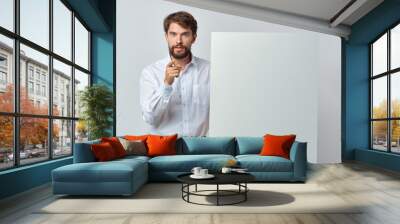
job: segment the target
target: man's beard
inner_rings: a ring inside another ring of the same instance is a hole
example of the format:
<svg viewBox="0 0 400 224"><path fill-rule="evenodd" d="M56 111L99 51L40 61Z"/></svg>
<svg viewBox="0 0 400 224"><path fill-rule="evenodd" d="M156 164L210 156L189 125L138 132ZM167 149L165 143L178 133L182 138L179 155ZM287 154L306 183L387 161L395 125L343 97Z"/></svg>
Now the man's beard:
<svg viewBox="0 0 400 224"><path fill-rule="evenodd" d="M184 49L183 53L180 53L178 54L174 52L174 48L177 47L177 46L176 46L169 48L169 51L170 55L176 59L183 59L187 57L187 56L191 54L191 50L186 47L182 45L178 46Z"/></svg>

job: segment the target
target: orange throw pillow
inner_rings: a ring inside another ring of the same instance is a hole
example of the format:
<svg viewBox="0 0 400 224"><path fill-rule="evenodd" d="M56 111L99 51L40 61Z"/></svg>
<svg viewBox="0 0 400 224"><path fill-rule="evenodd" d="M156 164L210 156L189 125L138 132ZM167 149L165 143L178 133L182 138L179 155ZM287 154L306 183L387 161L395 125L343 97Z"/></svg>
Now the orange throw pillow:
<svg viewBox="0 0 400 224"><path fill-rule="evenodd" d="M296 135L275 136L273 135L266 134L264 137L264 144L262 149L260 153L260 155L265 156L278 156L283 157L287 159L290 159L290 150L293 143L295 141Z"/></svg>
<svg viewBox="0 0 400 224"><path fill-rule="evenodd" d="M177 134L170 136L149 135L147 139L148 152L148 156L155 157L153 156L170 155L175 155L176 153L176 146Z"/></svg>
<svg viewBox="0 0 400 224"><path fill-rule="evenodd" d="M97 144L93 144L91 145L91 149L96 159L96 160L101 162L103 161L107 161L112 160L117 158L117 155L116 157L115 152L110 143L106 142L104 142Z"/></svg>
<svg viewBox="0 0 400 224"><path fill-rule="evenodd" d="M103 137L102 139L101 137L101 142L106 142L110 143L110 144L114 150L115 154L117 157L118 158L125 157L126 155L126 151L123 146L120 142L118 138L116 137Z"/></svg>

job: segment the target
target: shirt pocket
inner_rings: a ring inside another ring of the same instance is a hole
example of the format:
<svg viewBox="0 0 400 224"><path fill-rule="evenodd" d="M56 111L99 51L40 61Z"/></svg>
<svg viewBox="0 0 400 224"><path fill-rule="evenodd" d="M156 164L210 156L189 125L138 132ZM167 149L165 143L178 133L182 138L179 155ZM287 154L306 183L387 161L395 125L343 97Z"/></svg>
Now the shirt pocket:
<svg viewBox="0 0 400 224"><path fill-rule="evenodd" d="M209 85L197 84L196 83L193 87L193 100L195 104L198 104L202 106L206 106L206 108L208 108L210 100L209 101L210 96L210 92Z"/></svg>

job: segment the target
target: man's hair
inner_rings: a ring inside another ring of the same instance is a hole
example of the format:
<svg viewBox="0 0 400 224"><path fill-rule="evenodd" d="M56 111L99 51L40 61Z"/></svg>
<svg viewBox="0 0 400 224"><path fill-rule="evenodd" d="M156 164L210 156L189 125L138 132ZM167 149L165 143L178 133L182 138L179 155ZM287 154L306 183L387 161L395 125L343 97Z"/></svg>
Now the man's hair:
<svg viewBox="0 0 400 224"><path fill-rule="evenodd" d="M169 15L164 19L164 29L165 33L167 33L170 25L172 23L176 23L183 27L184 28L190 28L194 36L197 32L197 22L193 16L189 13L184 11L178 11L180 12L176 12Z"/></svg>

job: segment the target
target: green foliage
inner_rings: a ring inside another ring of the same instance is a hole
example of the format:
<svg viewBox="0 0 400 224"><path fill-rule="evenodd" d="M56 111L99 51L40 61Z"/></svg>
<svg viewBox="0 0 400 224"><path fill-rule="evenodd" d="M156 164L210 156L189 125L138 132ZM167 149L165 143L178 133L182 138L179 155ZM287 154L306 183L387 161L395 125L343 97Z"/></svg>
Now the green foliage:
<svg viewBox="0 0 400 224"><path fill-rule="evenodd" d="M113 104L113 93L106 86L99 84L95 84L90 87L86 87L80 94L80 100L79 105L82 109L82 118L85 122L87 126L89 134L89 139L95 139L107 136L110 134L106 131L112 126Z"/></svg>

